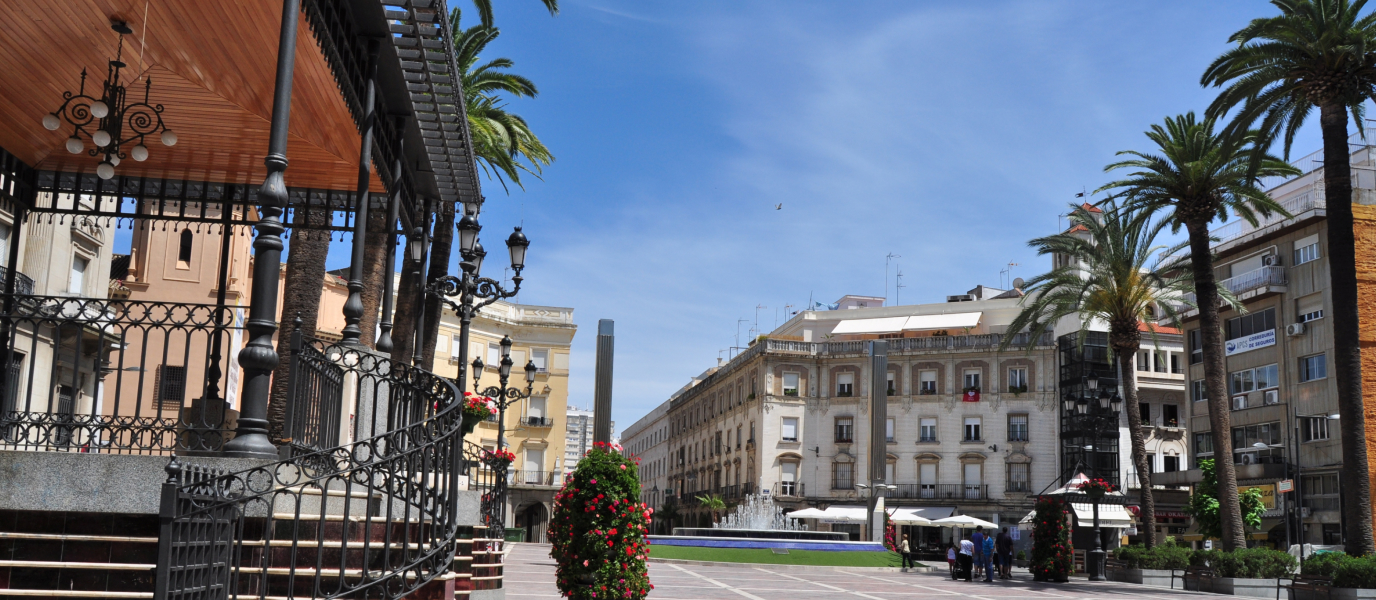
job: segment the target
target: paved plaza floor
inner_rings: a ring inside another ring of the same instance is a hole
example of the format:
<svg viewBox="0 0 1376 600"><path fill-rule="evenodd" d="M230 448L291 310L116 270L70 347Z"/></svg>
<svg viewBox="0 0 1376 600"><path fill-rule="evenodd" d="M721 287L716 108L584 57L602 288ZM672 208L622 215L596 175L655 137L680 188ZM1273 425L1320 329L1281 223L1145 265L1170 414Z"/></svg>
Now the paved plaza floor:
<svg viewBox="0 0 1376 600"><path fill-rule="evenodd" d="M1091 583L1081 578L1062 584L1035 583L1027 573L1015 574L1014 580L991 583L952 581L944 568L934 573L870 572L852 570L773 568L769 565L713 567L650 563L650 577L655 589L648 598L655 600L825 600L848 598L866 598L872 600L891 600L946 597L985 600L1046 600L1085 599L1102 600L1177 599L1216 596L1209 594L1110 582ZM548 555L549 545L512 544L505 572L506 597L512 600L560 599L554 583L554 562Z"/></svg>

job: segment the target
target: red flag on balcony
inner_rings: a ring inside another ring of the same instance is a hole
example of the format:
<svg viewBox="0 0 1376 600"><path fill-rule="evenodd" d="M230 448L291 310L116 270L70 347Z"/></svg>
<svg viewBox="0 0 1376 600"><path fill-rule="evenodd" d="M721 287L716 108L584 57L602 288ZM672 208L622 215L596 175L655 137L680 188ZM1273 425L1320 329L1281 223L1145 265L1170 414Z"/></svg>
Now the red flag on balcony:
<svg viewBox="0 0 1376 600"><path fill-rule="evenodd" d="M962 401L967 402L980 402L980 393L978 389L973 388L966 391L963 396Z"/></svg>

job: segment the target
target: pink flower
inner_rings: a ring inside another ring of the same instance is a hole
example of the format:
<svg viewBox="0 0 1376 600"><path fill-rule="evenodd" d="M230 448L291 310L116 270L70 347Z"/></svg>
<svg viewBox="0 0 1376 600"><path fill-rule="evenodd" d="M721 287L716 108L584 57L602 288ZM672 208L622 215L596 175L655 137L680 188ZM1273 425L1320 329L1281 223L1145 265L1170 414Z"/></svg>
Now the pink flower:
<svg viewBox="0 0 1376 600"><path fill-rule="evenodd" d="M620 465L620 469L623 470L625 470L627 468L626 465L622 464L624 465Z"/></svg>

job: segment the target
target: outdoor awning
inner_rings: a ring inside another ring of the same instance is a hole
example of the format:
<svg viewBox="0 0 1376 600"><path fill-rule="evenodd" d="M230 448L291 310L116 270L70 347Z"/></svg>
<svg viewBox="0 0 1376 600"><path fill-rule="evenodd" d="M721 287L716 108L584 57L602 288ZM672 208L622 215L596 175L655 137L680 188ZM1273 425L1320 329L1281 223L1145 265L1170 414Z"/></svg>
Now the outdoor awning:
<svg viewBox="0 0 1376 600"><path fill-rule="evenodd" d="M785 514L787 518L819 519L831 523L869 523L868 511L865 507L831 506L824 510L810 508L792 512Z"/></svg>
<svg viewBox="0 0 1376 600"><path fill-rule="evenodd" d="M957 329L977 326L981 318L983 312L969 312L961 313L911 316L901 329L915 331L949 329Z"/></svg>
<svg viewBox="0 0 1376 600"><path fill-rule="evenodd" d="M815 508L807 508L801 510L795 511L785 514L785 517L795 519L810 519L825 518L825 511Z"/></svg>
<svg viewBox="0 0 1376 600"><path fill-rule="evenodd" d="M889 520L893 523L901 525L928 525L933 521L916 513L914 509L908 508L898 508L893 510L889 516Z"/></svg>
<svg viewBox="0 0 1376 600"><path fill-rule="evenodd" d="M1111 504L1099 504L1099 522L1101 527L1116 528L1128 528L1133 525L1131 516L1123 505ZM1093 524L1093 505L1088 503L1071 503L1080 526L1088 526Z"/></svg>
<svg viewBox="0 0 1376 600"><path fill-rule="evenodd" d="M895 333L902 330L910 317L888 317L884 318L858 319L841 320L831 333L835 334L866 334Z"/></svg>
<svg viewBox="0 0 1376 600"><path fill-rule="evenodd" d="M902 507L901 510L909 511L916 515L933 521L939 519L949 517L955 512L956 507L950 506L937 506L935 507Z"/></svg>

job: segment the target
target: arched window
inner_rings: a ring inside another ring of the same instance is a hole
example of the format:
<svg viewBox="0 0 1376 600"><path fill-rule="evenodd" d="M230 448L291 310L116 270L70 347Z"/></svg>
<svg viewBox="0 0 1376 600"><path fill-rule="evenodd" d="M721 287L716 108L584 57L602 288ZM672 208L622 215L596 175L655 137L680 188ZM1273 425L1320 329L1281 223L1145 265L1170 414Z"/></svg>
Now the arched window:
<svg viewBox="0 0 1376 600"><path fill-rule="evenodd" d="M181 232L179 245L178 262L178 267L183 268L190 268L190 263L192 256L192 251L193 237L192 233L188 228Z"/></svg>

